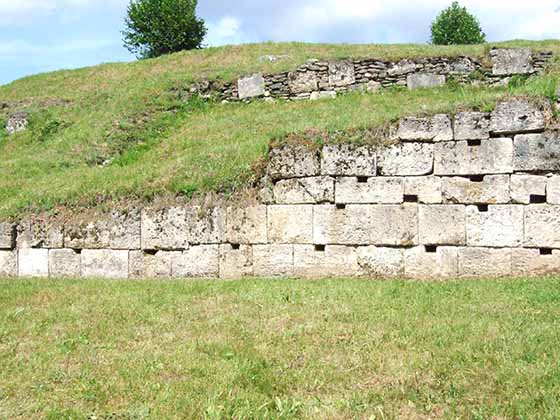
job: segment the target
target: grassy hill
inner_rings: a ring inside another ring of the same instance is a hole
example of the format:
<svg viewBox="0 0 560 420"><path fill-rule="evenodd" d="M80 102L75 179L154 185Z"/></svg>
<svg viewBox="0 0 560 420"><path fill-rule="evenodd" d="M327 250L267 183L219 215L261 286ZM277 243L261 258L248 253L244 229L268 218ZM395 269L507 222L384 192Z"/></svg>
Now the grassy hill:
<svg viewBox="0 0 560 420"><path fill-rule="evenodd" d="M498 100L508 95L554 96L559 72L555 64L548 73L521 85L489 89L449 85L439 89L414 91L388 90L378 94L348 94L331 101L224 104L197 99L183 100L183 94L193 82L206 78L229 81L254 71L277 72L291 69L311 58L374 57L394 60L422 56L453 56L462 54L483 58L491 46L437 47L425 45L348 45L280 44L267 43L180 53L156 59L124 64L108 64L71 71L62 71L25 78L0 88L0 123L13 111L25 109L31 113L30 130L8 137L2 129L0 136L0 219L20 216L28 212L50 211L59 208L74 208L145 202L167 195L188 197L205 192L229 193L246 186L251 177L254 163L265 156L270 138L311 128L333 130L379 125L407 114L445 112L468 107L488 109ZM502 45L554 51L556 56L560 55L560 41L527 42L513 41ZM259 59L268 54L287 56L275 62Z"/></svg>

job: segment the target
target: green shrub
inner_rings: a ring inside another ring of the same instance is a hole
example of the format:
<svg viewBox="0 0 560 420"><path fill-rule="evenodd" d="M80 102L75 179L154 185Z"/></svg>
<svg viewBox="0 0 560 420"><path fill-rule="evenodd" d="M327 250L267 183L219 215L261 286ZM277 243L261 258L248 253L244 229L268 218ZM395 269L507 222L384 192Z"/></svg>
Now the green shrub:
<svg viewBox="0 0 560 420"><path fill-rule="evenodd" d="M465 7L461 7L457 1L454 1L450 7L441 12L431 26L431 40L433 44L438 45L476 44L485 43L485 35L481 28L480 24L476 17L469 13Z"/></svg>

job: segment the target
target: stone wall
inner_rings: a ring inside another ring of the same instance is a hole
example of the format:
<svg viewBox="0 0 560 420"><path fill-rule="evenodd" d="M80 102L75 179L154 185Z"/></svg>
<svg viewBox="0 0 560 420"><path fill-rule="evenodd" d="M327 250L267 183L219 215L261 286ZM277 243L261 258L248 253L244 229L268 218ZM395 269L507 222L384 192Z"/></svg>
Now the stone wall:
<svg viewBox="0 0 560 420"><path fill-rule="evenodd" d="M237 278L249 276L354 277L458 278L559 275L560 271L560 133L551 129L544 110L520 98L499 104L492 113L462 112L452 117L444 115L423 118L413 117L400 120L392 138L375 145L343 144L310 145L294 142L282 143L271 150L262 200L253 204L241 203L216 207L181 206L110 213L104 217L64 223L35 218L16 224L0 223L0 276L28 277L179 278Z"/></svg>

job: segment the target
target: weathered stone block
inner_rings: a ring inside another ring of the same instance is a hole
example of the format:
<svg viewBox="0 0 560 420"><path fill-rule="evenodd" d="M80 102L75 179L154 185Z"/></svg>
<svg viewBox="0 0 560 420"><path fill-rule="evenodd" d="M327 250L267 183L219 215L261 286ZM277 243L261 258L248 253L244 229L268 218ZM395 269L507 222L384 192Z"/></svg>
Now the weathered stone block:
<svg viewBox="0 0 560 420"><path fill-rule="evenodd" d="M397 248L387 248L371 246L357 248L357 257L358 271L359 275L374 278L387 278L404 276L404 250Z"/></svg>
<svg viewBox="0 0 560 420"><path fill-rule="evenodd" d="M292 94L296 94L307 93L318 90L318 78L316 73L312 71L307 71L303 72L299 71L290 72L288 76L289 82L289 87Z"/></svg>
<svg viewBox="0 0 560 420"><path fill-rule="evenodd" d="M513 203L520 204L530 204L531 200L531 196L539 196L544 197L547 193L547 178L543 176L520 174L513 174L511 177L511 199Z"/></svg>
<svg viewBox="0 0 560 420"><path fill-rule="evenodd" d="M553 176L549 178L548 177L546 189L547 201L548 204L556 205L560 205L560 176Z"/></svg>
<svg viewBox="0 0 560 420"><path fill-rule="evenodd" d="M297 178L279 181L273 186L274 200L277 204L313 204L334 202L334 187L335 183L334 178L326 176L319 177Z"/></svg>
<svg viewBox="0 0 560 420"><path fill-rule="evenodd" d="M239 99L244 99L262 96L264 96L265 92L265 81L262 74L255 74L238 80L238 85Z"/></svg>
<svg viewBox="0 0 560 420"><path fill-rule="evenodd" d="M340 277L349 276L356 276L358 271L356 251L355 247L337 246L326 246L323 251L316 250L315 246L311 245L294 245L294 275L299 277L310 278Z"/></svg>
<svg viewBox="0 0 560 420"><path fill-rule="evenodd" d="M499 103L491 115L490 131L495 135L503 135L527 133L531 133L544 130L545 126L545 120L544 113L532 104L525 100L514 99L506 102Z"/></svg>
<svg viewBox="0 0 560 420"><path fill-rule="evenodd" d="M313 244L313 206L309 205L272 205L268 207L268 238L269 242L288 244L298 243L299 244Z"/></svg>
<svg viewBox="0 0 560 420"><path fill-rule="evenodd" d="M419 208L419 239L421 244L432 245L466 245L466 219L465 206L455 205L421 205Z"/></svg>
<svg viewBox="0 0 560 420"><path fill-rule="evenodd" d="M258 277L286 277L293 276L294 270L294 245L282 245L274 244L272 245L257 245L253 247L254 275Z"/></svg>
<svg viewBox="0 0 560 420"><path fill-rule="evenodd" d="M467 242L468 246L481 247L515 247L520 246L523 242L523 206L513 205L489 205L487 211L480 211L477 206L471 206L467 207Z"/></svg>
<svg viewBox="0 0 560 420"><path fill-rule="evenodd" d="M186 212L185 207L170 207L163 209L144 209L142 212L141 234L142 244L142 249L149 250L159 250L184 249L188 247L188 230Z"/></svg>
<svg viewBox="0 0 560 420"><path fill-rule="evenodd" d="M16 239L16 225L12 223L6 222L2 222L0 225L0 249L9 250L13 249L15 247Z"/></svg>
<svg viewBox="0 0 560 420"><path fill-rule="evenodd" d="M173 254L171 260L172 272L172 276L176 278L219 278L219 245L198 245L190 248L179 254Z"/></svg>
<svg viewBox="0 0 560 420"><path fill-rule="evenodd" d="M366 85L366 91L370 93L374 93L378 92L382 89L382 85L380 82L374 81L369 81Z"/></svg>
<svg viewBox="0 0 560 420"><path fill-rule="evenodd" d="M397 132L397 137L404 141L433 141L437 142L444 141L449 141L453 140L453 131L450 118L447 115L439 114L432 117L420 118L411 117L400 119L399 126Z"/></svg>
<svg viewBox="0 0 560 420"><path fill-rule="evenodd" d="M433 88L442 86L446 83L446 79L445 75L441 75L429 73L412 73L407 76L407 85L410 90L421 88Z"/></svg>
<svg viewBox="0 0 560 420"><path fill-rule="evenodd" d="M18 252L14 250L0 250L0 277L16 277L18 274L17 264L18 256Z"/></svg>
<svg viewBox="0 0 560 420"><path fill-rule="evenodd" d="M49 250L45 249L20 249L18 252L18 277L49 277Z"/></svg>
<svg viewBox="0 0 560 420"><path fill-rule="evenodd" d="M64 240L63 227L59 224L54 224L46 220L31 218L20 223L17 228L17 248L64 248Z"/></svg>
<svg viewBox="0 0 560 420"><path fill-rule="evenodd" d="M337 87L342 86L346 86L351 85L355 83L355 72L354 65L352 61L346 60L341 61L333 61L329 62L328 70L329 80L329 85Z"/></svg>
<svg viewBox="0 0 560 420"><path fill-rule="evenodd" d="M20 111L13 114L9 117L6 123L6 131L8 135L12 135L18 132L25 131L29 124L29 116L27 112Z"/></svg>
<svg viewBox="0 0 560 420"><path fill-rule="evenodd" d="M482 140L480 145L470 146L467 141L449 142L435 144L435 166L434 173L437 175L468 175L491 174L508 174L513 172L513 143L512 139L506 138L495 138L497 139Z"/></svg>
<svg viewBox="0 0 560 420"><path fill-rule="evenodd" d="M178 251L171 252L167 251L158 251L155 253L147 253L143 251L131 251L129 257L129 277L132 278L142 279L151 278L172 278L172 259L180 256L182 252Z"/></svg>
<svg viewBox="0 0 560 420"><path fill-rule="evenodd" d="M524 246L529 247L560 248L560 206L544 205L531 205L525 207L525 237Z"/></svg>
<svg viewBox="0 0 560 420"><path fill-rule="evenodd" d="M129 251L123 250L96 250L84 249L81 254L82 270L82 276L88 278L126 279L128 278L129 266Z"/></svg>
<svg viewBox="0 0 560 420"><path fill-rule="evenodd" d="M226 211L223 207L204 208L199 206L190 206L186 208L188 232L188 240L190 245L197 244L218 244L223 242L225 237Z"/></svg>
<svg viewBox="0 0 560 420"><path fill-rule="evenodd" d="M310 98L311 101L314 101L328 99L334 99L337 97L337 93L334 91L316 91L311 93Z"/></svg>
<svg viewBox="0 0 560 420"><path fill-rule="evenodd" d="M337 179L336 184L336 203L351 204L401 204L404 200L404 178L399 178L382 177L378 178L369 178L363 182L358 178L352 177L342 177Z"/></svg>
<svg viewBox="0 0 560 420"><path fill-rule="evenodd" d="M560 250L551 250L549 255L542 255L539 249L526 249L518 248L516 249L512 249L512 275L515 276L539 277L546 276L558 276L560 273Z"/></svg>
<svg viewBox="0 0 560 420"><path fill-rule="evenodd" d="M405 276L409 278L420 279L443 278L452 278L458 276L458 248L452 247L438 246L434 252L429 252L424 246L420 246L404 250L404 258Z"/></svg>
<svg viewBox="0 0 560 420"><path fill-rule="evenodd" d="M418 197L418 202L425 204L438 204L442 203L442 178L431 176L427 176L425 177L409 177L405 178L404 193L407 196L414 196Z"/></svg>
<svg viewBox="0 0 560 420"><path fill-rule="evenodd" d="M519 135L515 137L514 145L515 149L514 160L514 167L515 171L556 171L560 170L560 138L556 133L550 132L540 134Z"/></svg>
<svg viewBox="0 0 560 420"><path fill-rule="evenodd" d="M399 62L394 64L386 73L390 76L399 76L411 73L416 71L416 63L409 60L402 60Z"/></svg>
<svg viewBox="0 0 560 420"><path fill-rule="evenodd" d="M367 176L369 177L376 176L376 151L373 146L365 145L341 144L328 144L323 147L322 154L321 171L323 175L340 176Z"/></svg>
<svg viewBox="0 0 560 420"><path fill-rule="evenodd" d="M490 52L490 54L493 66L493 74L497 76L503 76L519 74L529 74L534 72L531 49L527 48L521 48L519 49L495 49Z"/></svg>
<svg viewBox="0 0 560 420"><path fill-rule="evenodd" d="M276 180L292 178L316 176L320 174L320 161L318 149L304 145L284 145L284 146L272 149L269 154L268 175L272 180Z"/></svg>
<svg viewBox="0 0 560 420"><path fill-rule="evenodd" d="M490 113L474 112L463 112L457 114L455 118L454 130L455 140L459 141L462 140L482 140L490 138Z"/></svg>
<svg viewBox="0 0 560 420"><path fill-rule="evenodd" d="M459 276L465 278L492 278L507 277L511 275L512 269L512 251L508 248L497 249L493 248L480 248L468 247L466 248L459 248L458 252L459 268Z"/></svg>
<svg viewBox="0 0 560 420"><path fill-rule="evenodd" d="M81 255L77 252L71 249L49 249L49 272L51 277L60 278L67 278L71 277L75 278L79 278L81 274Z"/></svg>
<svg viewBox="0 0 560 420"><path fill-rule="evenodd" d="M378 157L378 171L380 175L387 176L414 176L427 175L432 173L434 165L434 145L427 143L400 143L380 150Z"/></svg>
<svg viewBox="0 0 560 420"><path fill-rule="evenodd" d="M485 175L481 181L460 177L442 178L442 191L444 203L464 204L496 204L509 203L510 199L510 179L508 175Z"/></svg>
<svg viewBox="0 0 560 420"><path fill-rule="evenodd" d="M253 264L253 250L251 246L246 245L242 245L237 248L227 244L220 246L220 278L229 279L240 279L246 277L251 277L254 275Z"/></svg>
<svg viewBox="0 0 560 420"><path fill-rule="evenodd" d="M229 243L236 244L262 244L267 243L267 207L264 205L255 205L257 206L239 207L229 207L227 210L227 229L226 238Z"/></svg>

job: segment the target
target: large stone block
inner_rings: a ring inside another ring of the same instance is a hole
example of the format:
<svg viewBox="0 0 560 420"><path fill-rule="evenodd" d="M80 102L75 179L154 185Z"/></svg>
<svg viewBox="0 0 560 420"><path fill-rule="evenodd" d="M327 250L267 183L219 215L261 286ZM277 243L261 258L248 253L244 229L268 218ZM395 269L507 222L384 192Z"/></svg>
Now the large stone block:
<svg viewBox="0 0 560 420"><path fill-rule="evenodd" d="M293 276L294 270L294 245L284 245L274 244L272 245L255 245L253 248L254 275L258 277L286 277Z"/></svg>
<svg viewBox="0 0 560 420"><path fill-rule="evenodd" d="M341 61L333 61L329 62L328 70L329 78L329 85L335 87L347 86L351 85L355 83L355 71L353 62L349 60L343 60Z"/></svg>
<svg viewBox="0 0 560 420"><path fill-rule="evenodd" d="M2 222L0 225L0 249L9 250L13 249L15 247L16 239L16 225L12 223L6 222Z"/></svg>
<svg viewBox="0 0 560 420"><path fill-rule="evenodd" d="M419 205L419 239L421 244L430 245L466 245L466 217L465 206L455 205Z"/></svg>
<svg viewBox="0 0 560 420"><path fill-rule="evenodd" d="M465 278L495 278L511 276L512 270L512 250L508 248L495 249L497 248L480 248L468 247L466 248L459 248L458 253L458 266L459 276Z"/></svg>
<svg viewBox="0 0 560 420"><path fill-rule="evenodd" d="M262 74L255 74L250 76L242 78L238 80L238 87L239 99L245 99L257 97L265 95L265 81Z"/></svg>
<svg viewBox="0 0 560 420"><path fill-rule="evenodd" d="M81 255L77 251L70 249L49 249L49 272L51 277L58 278L79 278L81 274Z"/></svg>
<svg viewBox="0 0 560 420"><path fill-rule="evenodd" d="M128 278L129 266L129 251L123 250L96 250L84 249L81 254L82 266L82 276L88 278L126 279Z"/></svg>
<svg viewBox="0 0 560 420"><path fill-rule="evenodd" d="M545 197L547 194L547 178L543 176L520 174L515 174L511 176L511 185L510 189L512 202L518 204L531 204L531 197Z"/></svg>
<svg viewBox="0 0 560 420"><path fill-rule="evenodd" d="M427 176L423 177L405 177L404 194L407 196L417 197L419 203L428 204L438 204L442 203L442 177Z"/></svg>
<svg viewBox="0 0 560 420"><path fill-rule="evenodd" d="M525 237L524 246L529 247L560 248L560 206L544 205L531 205L525 207Z"/></svg>
<svg viewBox="0 0 560 420"><path fill-rule="evenodd" d="M49 249L20 249L18 252L18 277L49 277Z"/></svg>
<svg viewBox="0 0 560 420"><path fill-rule="evenodd" d="M414 176L427 175L432 173L434 165L434 144L424 143L409 143L407 142L394 145L380 150L378 157L378 171L380 175L387 176Z"/></svg>
<svg viewBox="0 0 560 420"><path fill-rule="evenodd" d="M427 250L425 246L420 246L404 250L404 258L405 276L409 278L420 279L443 278L453 278L458 276L458 247L452 247L438 246L435 250Z"/></svg>
<svg viewBox="0 0 560 420"><path fill-rule="evenodd" d="M329 144L324 146L322 152L321 171L323 175L340 176L364 176L371 177L376 176L377 169L376 160L376 150L373 146L367 145L343 144Z"/></svg>
<svg viewBox="0 0 560 420"><path fill-rule="evenodd" d="M198 245L190 248L179 254L173 254L171 260L172 272L172 276L176 278L219 278L219 245Z"/></svg>
<svg viewBox="0 0 560 420"><path fill-rule="evenodd" d="M313 206L309 205L270 205L268 208L268 238L269 242L285 244L313 244Z"/></svg>
<svg viewBox="0 0 560 420"><path fill-rule="evenodd" d="M359 275L372 278L392 278L404 275L404 250L400 248L389 248L370 246L366 246L357 248L357 262L359 271Z"/></svg>
<svg viewBox="0 0 560 420"><path fill-rule="evenodd" d="M186 208L188 232L188 240L190 245L197 244L218 244L223 242L225 238L226 212L225 208L219 207L205 208L197 206L190 206Z"/></svg>
<svg viewBox="0 0 560 420"><path fill-rule="evenodd" d="M493 74L497 76L503 76L519 74L529 74L534 72L531 49L527 48L520 48L518 49L495 49L490 52L490 56L493 64Z"/></svg>
<svg viewBox="0 0 560 420"><path fill-rule="evenodd" d="M407 87L411 90L422 88L432 88L439 87L445 85L446 81L446 76L430 73L412 73L407 76Z"/></svg>
<svg viewBox="0 0 560 420"><path fill-rule="evenodd" d="M478 145L469 145L468 141L448 142L435 144L435 160L434 173L437 175L469 175L492 174L508 174L513 172L513 141L509 138L495 138L497 139L483 140Z"/></svg>
<svg viewBox="0 0 560 420"><path fill-rule="evenodd" d="M318 78L316 73L312 71L297 71L293 72L290 72L288 76L289 82L289 87L292 94L296 94L307 93L318 90Z"/></svg>
<svg viewBox="0 0 560 420"><path fill-rule="evenodd" d="M254 205L256 206L236 207L229 207L227 210L227 227L226 238L229 243L234 244L262 244L267 243L267 207L264 205Z"/></svg>
<svg viewBox="0 0 560 420"><path fill-rule="evenodd" d="M514 167L515 171L556 171L560 170L560 138L556 133L550 132L540 134L519 135L515 137L514 145L515 149L514 160Z"/></svg>
<svg viewBox="0 0 560 420"><path fill-rule="evenodd" d="M220 246L220 278L227 279L240 279L246 277L251 277L254 275L253 264L253 250L251 246L247 245L242 245L237 247L227 244Z"/></svg>
<svg viewBox="0 0 560 420"><path fill-rule="evenodd" d="M317 204L334 202L334 178L326 176L319 177L297 178L279 181L273 186L274 201L278 204Z"/></svg>
<svg viewBox="0 0 560 420"><path fill-rule="evenodd" d="M154 253L148 253L144 251L131 251L129 257L129 277L138 279L161 278L172 278L172 260L180 256L182 252L178 251L158 251Z"/></svg>
<svg viewBox="0 0 560 420"><path fill-rule="evenodd" d="M322 250L317 250L315 246L311 245L294 245L294 275L299 277L310 278L343 277L349 277L356 276L358 271L356 251L355 247L339 246L327 246Z"/></svg>
<svg viewBox="0 0 560 420"><path fill-rule="evenodd" d="M481 181L462 177L442 178L442 191L444 203L464 204L496 204L509 203L510 199L510 179L508 175L485 175Z"/></svg>
<svg viewBox="0 0 560 420"><path fill-rule="evenodd" d="M31 218L21 222L17 228L17 248L64 248L64 237L63 228L60 223L53 223L47 220L35 218Z"/></svg>
<svg viewBox="0 0 560 420"><path fill-rule="evenodd" d="M476 206L471 206L467 207L467 242L468 246L481 247L515 247L520 246L523 242L523 233L524 229L523 224L523 206L515 205L489 205L487 211L482 211Z"/></svg>
<svg viewBox="0 0 560 420"><path fill-rule="evenodd" d="M560 205L560 176L552 176L547 180L546 187L547 203L554 205Z"/></svg>
<svg viewBox="0 0 560 420"><path fill-rule="evenodd" d="M0 277L16 277L18 274L17 264L18 256L18 252L14 250L0 250Z"/></svg>
<svg viewBox="0 0 560 420"><path fill-rule="evenodd" d="M491 114L490 131L495 135L501 135L503 136L512 134L531 133L544 130L545 126L545 120L544 113L534 105L525 100L514 99L506 102L499 103Z"/></svg>
<svg viewBox="0 0 560 420"><path fill-rule="evenodd" d="M462 140L482 140L490 138L490 113L474 112L463 112L457 114L455 118L454 130L455 140L459 141Z"/></svg>
<svg viewBox="0 0 560 420"><path fill-rule="evenodd" d="M320 172L320 164L319 151L316 147L304 145L285 145L281 147L272 148L269 155L269 160L267 173L272 180L276 180L303 177L317 176Z"/></svg>
<svg viewBox="0 0 560 420"><path fill-rule="evenodd" d="M336 203L351 204L401 204L404 200L404 178L393 178L389 177L367 178L363 183L361 179L353 177L342 177L337 179L336 184L336 194L335 199Z"/></svg>
<svg viewBox="0 0 560 420"><path fill-rule="evenodd" d="M401 119L397 131L397 137L404 141L433 141L437 142L444 141L449 141L453 140L453 131L450 118L447 115L439 114L432 117L420 118L411 117Z"/></svg>
<svg viewBox="0 0 560 420"><path fill-rule="evenodd" d="M540 277L547 276L556 276L560 275L560 250L550 250L548 254L542 255L539 249L526 249L519 248L515 249L512 249L512 276Z"/></svg>

